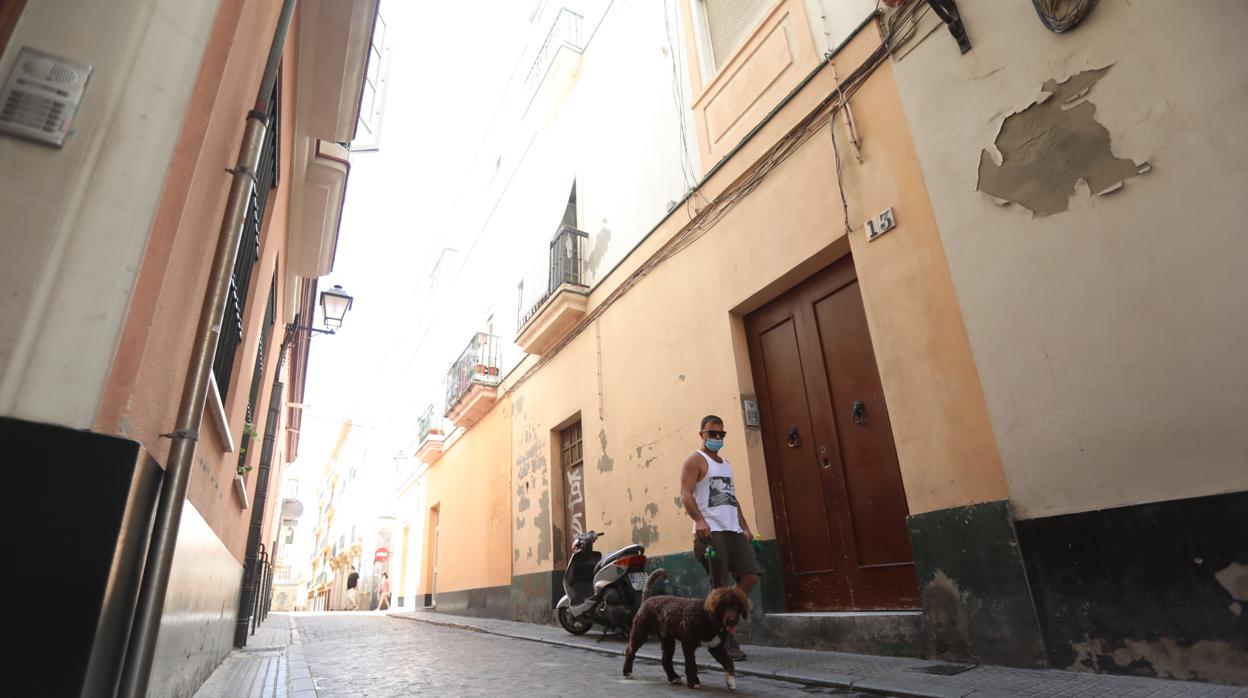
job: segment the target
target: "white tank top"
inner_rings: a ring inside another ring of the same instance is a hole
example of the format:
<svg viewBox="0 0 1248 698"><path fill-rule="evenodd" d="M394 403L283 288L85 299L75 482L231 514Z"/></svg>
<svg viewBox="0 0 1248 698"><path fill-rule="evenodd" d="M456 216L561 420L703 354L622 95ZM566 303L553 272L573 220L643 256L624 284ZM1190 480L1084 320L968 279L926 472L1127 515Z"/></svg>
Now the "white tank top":
<svg viewBox="0 0 1248 698"><path fill-rule="evenodd" d="M726 460L718 462L700 450L696 452L707 462L707 474L695 484L694 493L695 502L712 531L742 532L739 522L738 507L731 466Z"/></svg>

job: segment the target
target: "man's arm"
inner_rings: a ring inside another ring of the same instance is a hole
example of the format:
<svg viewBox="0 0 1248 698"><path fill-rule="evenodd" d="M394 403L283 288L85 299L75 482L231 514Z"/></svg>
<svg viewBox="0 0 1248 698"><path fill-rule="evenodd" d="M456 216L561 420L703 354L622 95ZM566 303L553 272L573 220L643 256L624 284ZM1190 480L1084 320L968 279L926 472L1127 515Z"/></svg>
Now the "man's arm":
<svg viewBox="0 0 1248 698"><path fill-rule="evenodd" d="M695 534L701 538L710 538L710 529L698 507L694 497L694 490L696 483L702 479L703 475L701 470L704 466L703 459L695 453L690 455L682 465L681 478L681 499L686 511L695 524Z"/></svg>

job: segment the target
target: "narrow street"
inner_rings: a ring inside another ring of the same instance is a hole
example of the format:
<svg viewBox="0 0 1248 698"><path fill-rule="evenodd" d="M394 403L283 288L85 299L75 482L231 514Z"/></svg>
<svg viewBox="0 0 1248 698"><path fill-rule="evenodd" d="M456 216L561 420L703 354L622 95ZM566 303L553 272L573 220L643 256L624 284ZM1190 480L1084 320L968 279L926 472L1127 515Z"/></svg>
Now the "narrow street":
<svg viewBox="0 0 1248 698"><path fill-rule="evenodd" d="M426 612L386 614L371 612L272 614L242 650L236 650L196 694L196 698L381 698L432 694L450 696L685 696L688 688L668 685L656 660L659 648L653 641L641 649L633 680L621 677L623 641L615 636L600 641L597 631L576 639L556 627ZM738 664L737 691L726 689L722 673L703 650L698 655L703 694L778 696L903 696L953 698L987 698L999 696L1133 698L1247 698L1248 688L1054 670L1036 670L746 645L751 659Z"/></svg>
<svg viewBox="0 0 1248 698"><path fill-rule="evenodd" d="M622 679L620 657L446 627L373 613L297 614L295 627L315 686L315 693L294 690L284 694L278 689L257 695L317 696L343 698L423 695L427 693L446 696L605 696L685 695L687 689L668 685L657 662L638 661L635 679ZM809 696L814 695L865 696L857 692L742 676L735 694L724 687L722 672L702 672L702 692L713 695ZM239 696L224 684L226 676L215 676L197 696ZM285 624L290 616L274 614L268 624Z"/></svg>

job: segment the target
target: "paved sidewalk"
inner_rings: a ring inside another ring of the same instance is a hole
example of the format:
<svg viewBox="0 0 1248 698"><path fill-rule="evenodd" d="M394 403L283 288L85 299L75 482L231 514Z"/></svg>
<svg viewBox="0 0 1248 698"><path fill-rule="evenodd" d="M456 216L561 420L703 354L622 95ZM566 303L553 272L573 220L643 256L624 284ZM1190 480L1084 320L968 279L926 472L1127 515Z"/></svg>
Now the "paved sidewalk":
<svg viewBox="0 0 1248 698"><path fill-rule="evenodd" d="M289 614L272 613L249 639L246 647L234 650L195 694L195 698L315 698L317 694L293 619Z"/></svg>
<svg viewBox="0 0 1248 698"><path fill-rule="evenodd" d="M1248 698L1248 688L1143 678L1103 675L1057 670L1033 670L959 664L926 660L756 646L747 646L748 660L737 665L737 674L894 696L942 698L1025 696L1033 698L1095 696L1101 698L1168 698L1173 697ZM434 612L418 611L388 614L398 618L621 656L626 644L619 638L600 639L597 630L577 638L557 627L491 619L447 615ZM658 642L649 642L637 656L658 661ZM722 671L706 653L699 653L700 663L709 673Z"/></svg>

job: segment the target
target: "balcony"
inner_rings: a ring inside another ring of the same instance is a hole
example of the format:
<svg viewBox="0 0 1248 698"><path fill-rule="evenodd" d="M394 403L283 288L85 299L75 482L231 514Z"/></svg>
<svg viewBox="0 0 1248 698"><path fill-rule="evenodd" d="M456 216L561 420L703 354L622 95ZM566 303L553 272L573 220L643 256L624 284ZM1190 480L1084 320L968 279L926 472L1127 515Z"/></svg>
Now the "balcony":
<svg viewBox="0 0 1248 698"><path fill-rule="evenodd" d="M526 353L537 355L545 353L570 333L587 312L589 290L584 265L588 234L564 224L550 243L550 260L547 290L522 318L516 342Z"/></svg>
<svg viewBox="0 0 1248 698"><path fill-rule="evenodd" d="M582 16L565 8L560 8L524 79L527 102L526 112L541 114L543 119L547 119L558 110L567 96L578 72L585 45L582 35Z"/></svg>
<svg viewBox="0 0 1248 698"><path fill-rule="evenodd" d="M489 411L497 398L497 387L501 379L499 363L499 342L496 336L477 333L447 374L446 389L446 416L455 426L466 428L474 424Z"/></svg>
<svg viewBox="0 0 1248 698"><path fill-rule="evenodd" d="M432 464L442 455L446 433L443 416L435 414L433 405L430 404L418 422L419 430L419 444L416 454L417 459L426 464Z"/></svg>

